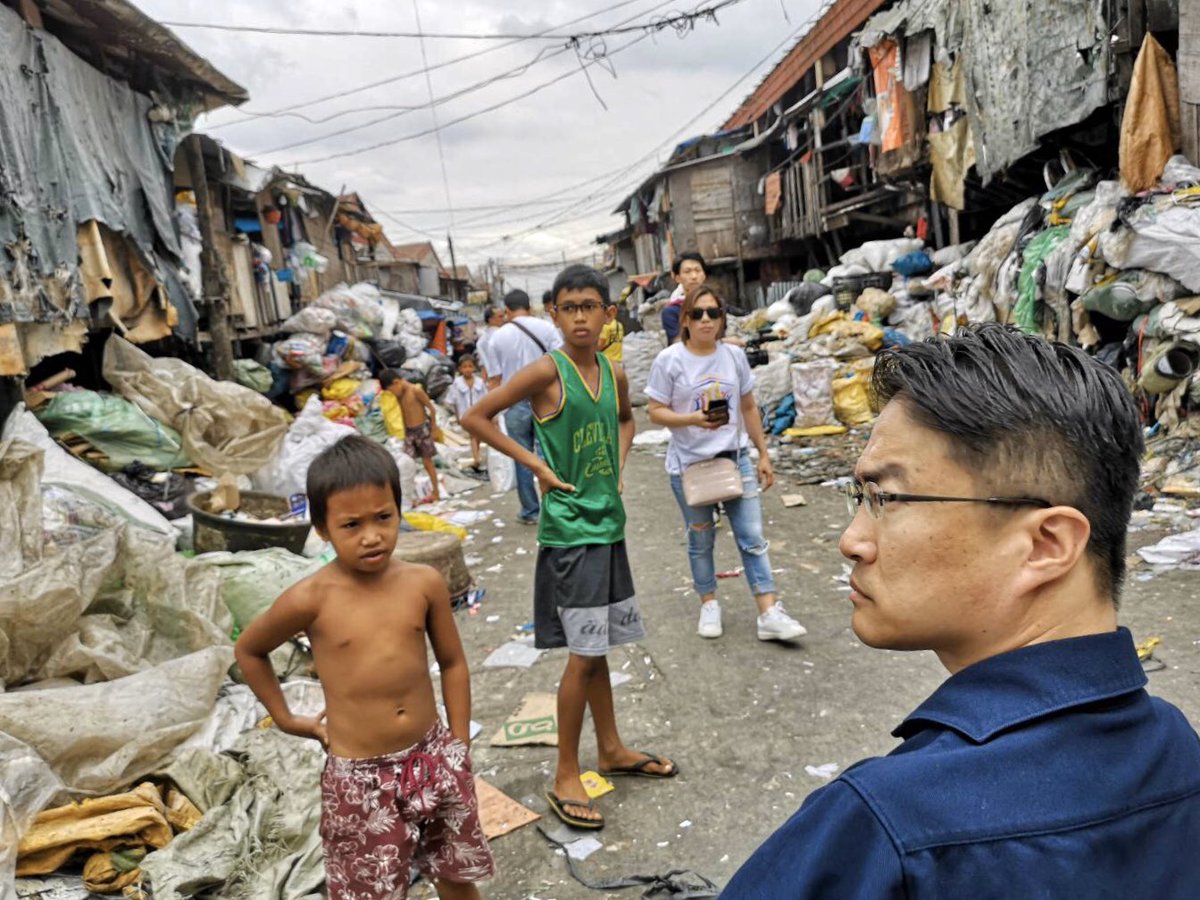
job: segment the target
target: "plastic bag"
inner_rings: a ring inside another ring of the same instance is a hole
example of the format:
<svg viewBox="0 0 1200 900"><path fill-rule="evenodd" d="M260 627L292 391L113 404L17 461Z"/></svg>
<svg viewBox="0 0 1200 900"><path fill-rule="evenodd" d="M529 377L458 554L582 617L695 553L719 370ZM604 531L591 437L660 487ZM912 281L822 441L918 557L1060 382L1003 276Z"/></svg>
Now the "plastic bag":
<svg viewBox="0 0 1200 900"><path fill-rule="evenodd" d="M159 473L140 463L132 463L121 471L112 475L113 480L151 505L160 512L169 520L181 518L190 514L186 504L188 485L185 477L171 473Z"/></svg>
<svg viewBox="0 0 1200 900"><path fill-rule="evenodd" d="M760 408L773 408L793 391L790 373L790 358L786 355L780 355L766 365L755 370L755 383L753 389L753 394L756 405Z"/></svg>
<svg viewBox="0 0 1200 900"><path fill-rule="evenodd" d="M851 427L868 423L873 419L868 390L874 365L874 358L867 358L856 362L837 373L832 383L832 403L834 415L841 423Z"/></svg>
<svg viewBox="0 0 1200 900"><path fill-rule="evenodd" d="M414 528L420 531L451 534L465 541L468 533L465 528L458 526L430 513L410 511L404 513L404 520Z"/></svg>
<svg viewBox="0 0 1200 900"><path fill-rule="evenodd" d="M792 381L796 412L795 427L804 428L838 424L833 410L833 377L840 364L826 358L809 362L796 364L791 367Z"/></svg>
<svg viewBox="0 0 1200 900"><path fill-rule="evenodd" d="M42 758L26 744L9 735L0 733L0 891L7 891L13 883L18 846L21 837L36 817L62 788L61 782Z"/></svg>
<svg viewBox="0 0 1200 900"><path fill-rule="evenodd" d="M218 382L181 360L173 358L154 359L119 336L109 337L104 353L103 376L121 395L135 403L153 418L179 428L184 450L192 461L217 473L247 474L260 468L274 457L287 431L287 420L284 413L263 396L243 386L228 382Z"/></svg>
<svg viewBox="0 0 1200 900"><path fill-rule="evenodd" d="M307 402L288 430L274 459L250 476L257 490L285 497L306 491L307 472L314 459L323 451L347 435L357 433L356 429L333 423L324 417L321 399L314 395Z"/></svg>
<svg viewBox="0 0 1200 900"><path fill-rule="evenodd" d="M876 288L866 288L854 303L861 310L872 320L881 320L892 313L896 307L896 297L890 293Z"/></svg>
<svg viewBox="0 0 1200 900"><path fill-rule="evenodd" d="M115 681L68 688L55 688L0 694L0 731L30 746L49 766L68 791L91 795L114 792L165 763L172 751L205 722L233 659L232 646L219 646L206 649Z"/></svg>
<svg viewBox="0 0 1200 900"><path fill-rule="evenodd" d="M350 287L342 283L324 293L314 302L313 306L333 312L339 329L356 338L367 339L378 336L383 327L384 311L378 288L365 283L360 283Z"/></svg>
<svg viewBox="0 0 1200 900"><path fill-rule="evenodd" d="M494 494L503 494L515 489L516 483L515 461L495 448L488 449L487 466L490 483ZM501 431L507 435L507 431L504 416L499 416L498 421Z"/></svg>
<svg viewBox="0 0 1200 900"><path fill-rule="evenodd" d="M279 326L280 331L286 333L294 333L301 332L326 337L337 327L337 317L332 310L315 306L308 306L292 316Z"/></svg>
<svg viewBox="0 0 1200 900"><path fill-rule="evenodd" d="M56 439L63 440L72 434L82 438L106 456L100 467L107 471L118 471L137 460L157 470L189 467L191 463L183 449L179 433L151 417L128 400L116 395L83 390L56 394L49 404L34 413Z"/></svg>
<svg viewBox="0 0 1200 900"><path fill-rule="evenodd" d="M135 495L117 485L114 481L74 457L59 446L35 417L21 405L9 417L4 425L3 441L19 439L37 447L43 452L42 483L66 486L111 510L127 520L157 532L174 536L175 530L159 512Z"/></svg>
<svg viewBox="0 0 1200 900"><path fill-rule="evenodd" d="M248 359L234 360L234 370L235 380L242 385L256 391L261 394L265 394L270 391L274 381L274 376L268 368L254 360Z"/></svg>
<svg viewBox="0 0 1200 900"><path fill-rule="evenodd" d="M328 338L314 333L297 333L275 344L274 351L277 361L285 368L292 370L304 370L319 374L324 374L324 356Z"/></svg>
<svg viewBox="0 0 1200 900"><path fill-rule="evenodd" d="M934 269L934 264L928 255L922 251L916 251L900 257L892 263L892 268L902 276L911 277L922 275L930 272Z"/></svg>
<svg viewBox="0 0 1200 900"><path fill-rule="evenodd" d="M324 563L299 556L277 547L260 550L233 553L221 552L203 554L197 557L197 561L213 567L221 574L221 599L232 615L234 627L241 630L267 609L288 588L323 567Z"/></svg>

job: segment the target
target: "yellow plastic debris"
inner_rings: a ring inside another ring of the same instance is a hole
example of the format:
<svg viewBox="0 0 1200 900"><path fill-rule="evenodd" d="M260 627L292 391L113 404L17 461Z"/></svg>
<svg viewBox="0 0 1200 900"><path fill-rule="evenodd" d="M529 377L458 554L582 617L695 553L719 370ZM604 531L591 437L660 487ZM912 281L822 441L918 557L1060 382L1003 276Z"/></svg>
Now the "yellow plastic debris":
<svg viewBox="0 0 1200 900"><path fill-rule="evenodd" d="M804 428L792 428L786 429L783 433L784 436L793 438L802 437L831 436L838 435L847 433L849 429L845 426L841 425L823 425Z"/></svg>

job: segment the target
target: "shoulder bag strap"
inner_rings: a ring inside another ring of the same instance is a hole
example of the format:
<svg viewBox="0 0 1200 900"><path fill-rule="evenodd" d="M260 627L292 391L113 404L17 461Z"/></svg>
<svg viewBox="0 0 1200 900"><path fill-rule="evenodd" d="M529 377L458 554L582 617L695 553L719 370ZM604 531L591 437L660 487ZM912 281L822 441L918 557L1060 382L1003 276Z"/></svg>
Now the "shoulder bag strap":
<svg viewBox="0 0 1200 900"><path fill-rule="evenodd" d="M511 323L519 329L537 345L544 355L549 352L544 342L540 339L530 330L520 323L519 319L513 319Z"/></svg>

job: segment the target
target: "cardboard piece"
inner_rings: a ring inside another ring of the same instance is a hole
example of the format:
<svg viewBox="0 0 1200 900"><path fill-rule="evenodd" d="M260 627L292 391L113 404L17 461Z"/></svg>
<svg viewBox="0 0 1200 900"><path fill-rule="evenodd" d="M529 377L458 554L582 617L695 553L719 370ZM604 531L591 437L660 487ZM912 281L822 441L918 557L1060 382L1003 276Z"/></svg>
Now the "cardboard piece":
<svg viewBox="0 0 1200 900"><path fill-rule="evenodd" d="M478 803L481 824L486 838L491 840L512 832L539 819L539 815L506 795L498 789L477 775L474 780Z"/></svg>
<svg viewBox="0 0 1200 900"><path fill-rule="evenodd" d="M786 494L781 496L781 501L786 508L791 508L805 506L807 505L807 499L801 494Z"/></svg>
<svg viewBox="0 0 1200 900"><path fill-rule="evenodd" d="M235 511L240 508L240 493L234 476L230 474L221 475L217 488L212 492L209 502L209 511L216 514L231 510Z"/></svg>
<svg viewBox="0 0 1200 900"><path fill-rule="evenodd" d="M558 727L556 714L557 698L555 694L545 693L532 693L524 696L518 709L511 715L491 739L491 745L501 747L535 745L558 746Z"/></svg>

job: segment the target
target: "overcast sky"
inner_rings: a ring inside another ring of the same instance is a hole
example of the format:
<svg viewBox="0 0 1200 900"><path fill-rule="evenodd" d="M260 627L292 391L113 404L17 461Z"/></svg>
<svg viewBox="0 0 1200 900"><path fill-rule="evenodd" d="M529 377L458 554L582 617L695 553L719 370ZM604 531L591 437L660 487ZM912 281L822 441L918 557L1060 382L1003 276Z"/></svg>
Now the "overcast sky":
<svg viewBox="0 0 1200 900"><path fill-rule="evenodd" d="M621 226L610 210L685 137L715 130L791 45L774 54L722 102L641 165L612 183L578 184L630 166L665 142L815 13L820 0L743 0L719 14L719 25L702 20L683 38L668 30L613 53L639 33L604 38L614 75L598 63L586 69L607 110L592 93L575 52L547 40L523 41L431 72L433 96L441 97L529 64L540 53L551 56L514 75L438 106L453 216L457 260L475 265L492 257L514 264L578 257L595 251L594 236ZM416 39L277 35L174 27L176 34L251 94L243 110L218 110L196 126L256 162L294 168L325 189L358 191L397 244L432 237L447 266L444 236L452 224L434 134L327 161L315 160L432 129L431 111L390 109L429 103L429 89L423 74L319 104L314 99L422 69L420 44ZM594 13L599 15L555 31L573 33L692 10L713 0L559 0L520 4L530 11L513 12L509 0L418 1L424 32L530 34ZM134 0L156 20L319 29L416 30L413 0L385 3L346 0ZM496 47L501 41L426 39L429 65ZM569 77L533 95L460 124L446 124L572 72ZM365 107L317 125L291 116L245 120L246 112L267 113L300 104L296 112L317 119ZM521 203L547 197L545 204L502 211L468 211L464 208ZM393 118L347 135L339 132L386 115ZM540 288L547 274L530 271L530 283ZM305 146L278 149L315 138Z"/></svg>

